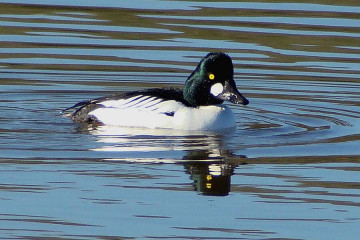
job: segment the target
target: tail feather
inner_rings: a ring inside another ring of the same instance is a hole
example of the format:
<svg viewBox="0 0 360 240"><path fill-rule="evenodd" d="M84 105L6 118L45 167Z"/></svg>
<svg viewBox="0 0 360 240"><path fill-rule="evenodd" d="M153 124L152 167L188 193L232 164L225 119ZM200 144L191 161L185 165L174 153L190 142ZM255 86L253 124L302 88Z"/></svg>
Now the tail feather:
<svg viewBox="0 0 360 240"><path fill-rule="evenodd" d="M86 100L79 102L72 106L62 110L61 111L62 114L66 114L64 113L70 110L85 106L91 103L91 100Z"/></svg>
<svg viewBox="0 0 360 240"><path fill-rule="evenodd" d="M97 104L94 100L86 100L78 103L72 106L61 111L61 114L64 114L62 115L71 119L75 122L94 122L94 121L93 117L89 116L88 114L92 111L101 106L102 105ZM67 112L71 110L74 110L70 112Z"/></svg>

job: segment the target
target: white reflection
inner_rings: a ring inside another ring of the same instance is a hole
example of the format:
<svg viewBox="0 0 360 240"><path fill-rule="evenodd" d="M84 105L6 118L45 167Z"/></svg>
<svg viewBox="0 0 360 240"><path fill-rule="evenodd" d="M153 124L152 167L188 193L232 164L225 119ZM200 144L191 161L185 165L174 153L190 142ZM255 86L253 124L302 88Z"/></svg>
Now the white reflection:
<svg viewBox="0 0 360 240"><path fill-rule="evenodd" d="M114 126L98 126L94 127L90 126L84 126L86 131L93 135L98 147L90 149L105 154L107 151L112 156L109 158L104 157L103 160L108 161L134 162L137 163L181 163L193 181L194 190L202 194L207 195L225 196L229 194L231 185L231 177L237 164L229 163L224 159L232 154L229 150L225 150L223 141L227 137L226 133L183 131L177 131L165 129L156 129L126 128ZM113 156L110 152L115 153Z"/></svg>
<svg viewBox="0 0 360 240"><path fill-rule="evenodd" d="M90 150L101 152L154 152L183 151L187 154L186 158L200 160L221 158L223 153L222 147L223 147L222 141L225 135L219 133L211 132L178 131L166 129L158 129L128 128L113 126L98 126L87 130L96 137L95 141L102 144ZM150 162L151 156L145 160Z"/></svg>

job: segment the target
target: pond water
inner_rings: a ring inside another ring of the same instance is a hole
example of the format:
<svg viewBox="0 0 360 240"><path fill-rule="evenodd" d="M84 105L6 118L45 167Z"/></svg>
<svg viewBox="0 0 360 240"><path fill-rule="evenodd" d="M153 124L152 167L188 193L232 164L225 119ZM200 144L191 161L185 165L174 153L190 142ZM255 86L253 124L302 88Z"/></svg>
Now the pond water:
<svg viewBox="0 0 360 240"><path fill-rule="evenodd" d="M327 0L318 0L307 3L289 0L285 2L265 1L247 2L138 0L134 1L83 1L0 0L0 238L6 239L355 239L360 233L360 3L356 1L343 2ZM225 133L115 128L78 125L61 115L60 111L80 101L119 92L157 87L181 87L201 58L211 51L226 51L233 59L237 87L251 101L247 107L229 104L236 116L238 126L234 131Z"/></svg>

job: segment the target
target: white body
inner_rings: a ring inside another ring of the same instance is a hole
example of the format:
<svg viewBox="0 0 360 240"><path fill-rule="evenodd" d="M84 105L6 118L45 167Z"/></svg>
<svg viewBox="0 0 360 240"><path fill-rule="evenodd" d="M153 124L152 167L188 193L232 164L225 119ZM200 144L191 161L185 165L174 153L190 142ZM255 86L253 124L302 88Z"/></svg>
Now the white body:
<svg viewBox="0 0 360 240"><path fill-rule="evenodd" d="M95 109L89 113L90 116L94 116L101 122L106 125L130 127L161 128L167 128L181 130L217 130L231 128L235 127L236 124L233 112L226 105L218 105L204 106L196 108L188 107L181 103L174 100L167 100L151 97L139 95L128 99L110 100L106 100L99 103L105 107Z"/></svg>

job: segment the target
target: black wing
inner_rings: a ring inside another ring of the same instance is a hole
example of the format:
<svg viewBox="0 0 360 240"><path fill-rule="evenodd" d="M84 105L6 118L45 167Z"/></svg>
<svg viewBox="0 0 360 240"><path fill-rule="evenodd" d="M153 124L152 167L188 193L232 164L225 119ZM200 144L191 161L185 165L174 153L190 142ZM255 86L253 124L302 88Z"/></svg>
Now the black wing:
<svg viewBox="0 0 360 240"><path fill-rule="evenodd" d="M73 110L72 112L64 115L76 122L84 122L91 123L97 120L92 118L88 114L94 110L98 108L105 107L101 103L105 101L112 100L118 100L123 99L134 98L133 101L136 101L136 96L142 97L146 96L153 97L162 101L173 100L180 102L187 106L188 104L183 97L183 93L182 89L166 88L161 89L162 88L150 89L138 91L126 92L98 98L90 100L86 100L78 103L62 111L64 113L68 111Z"/></svg>

